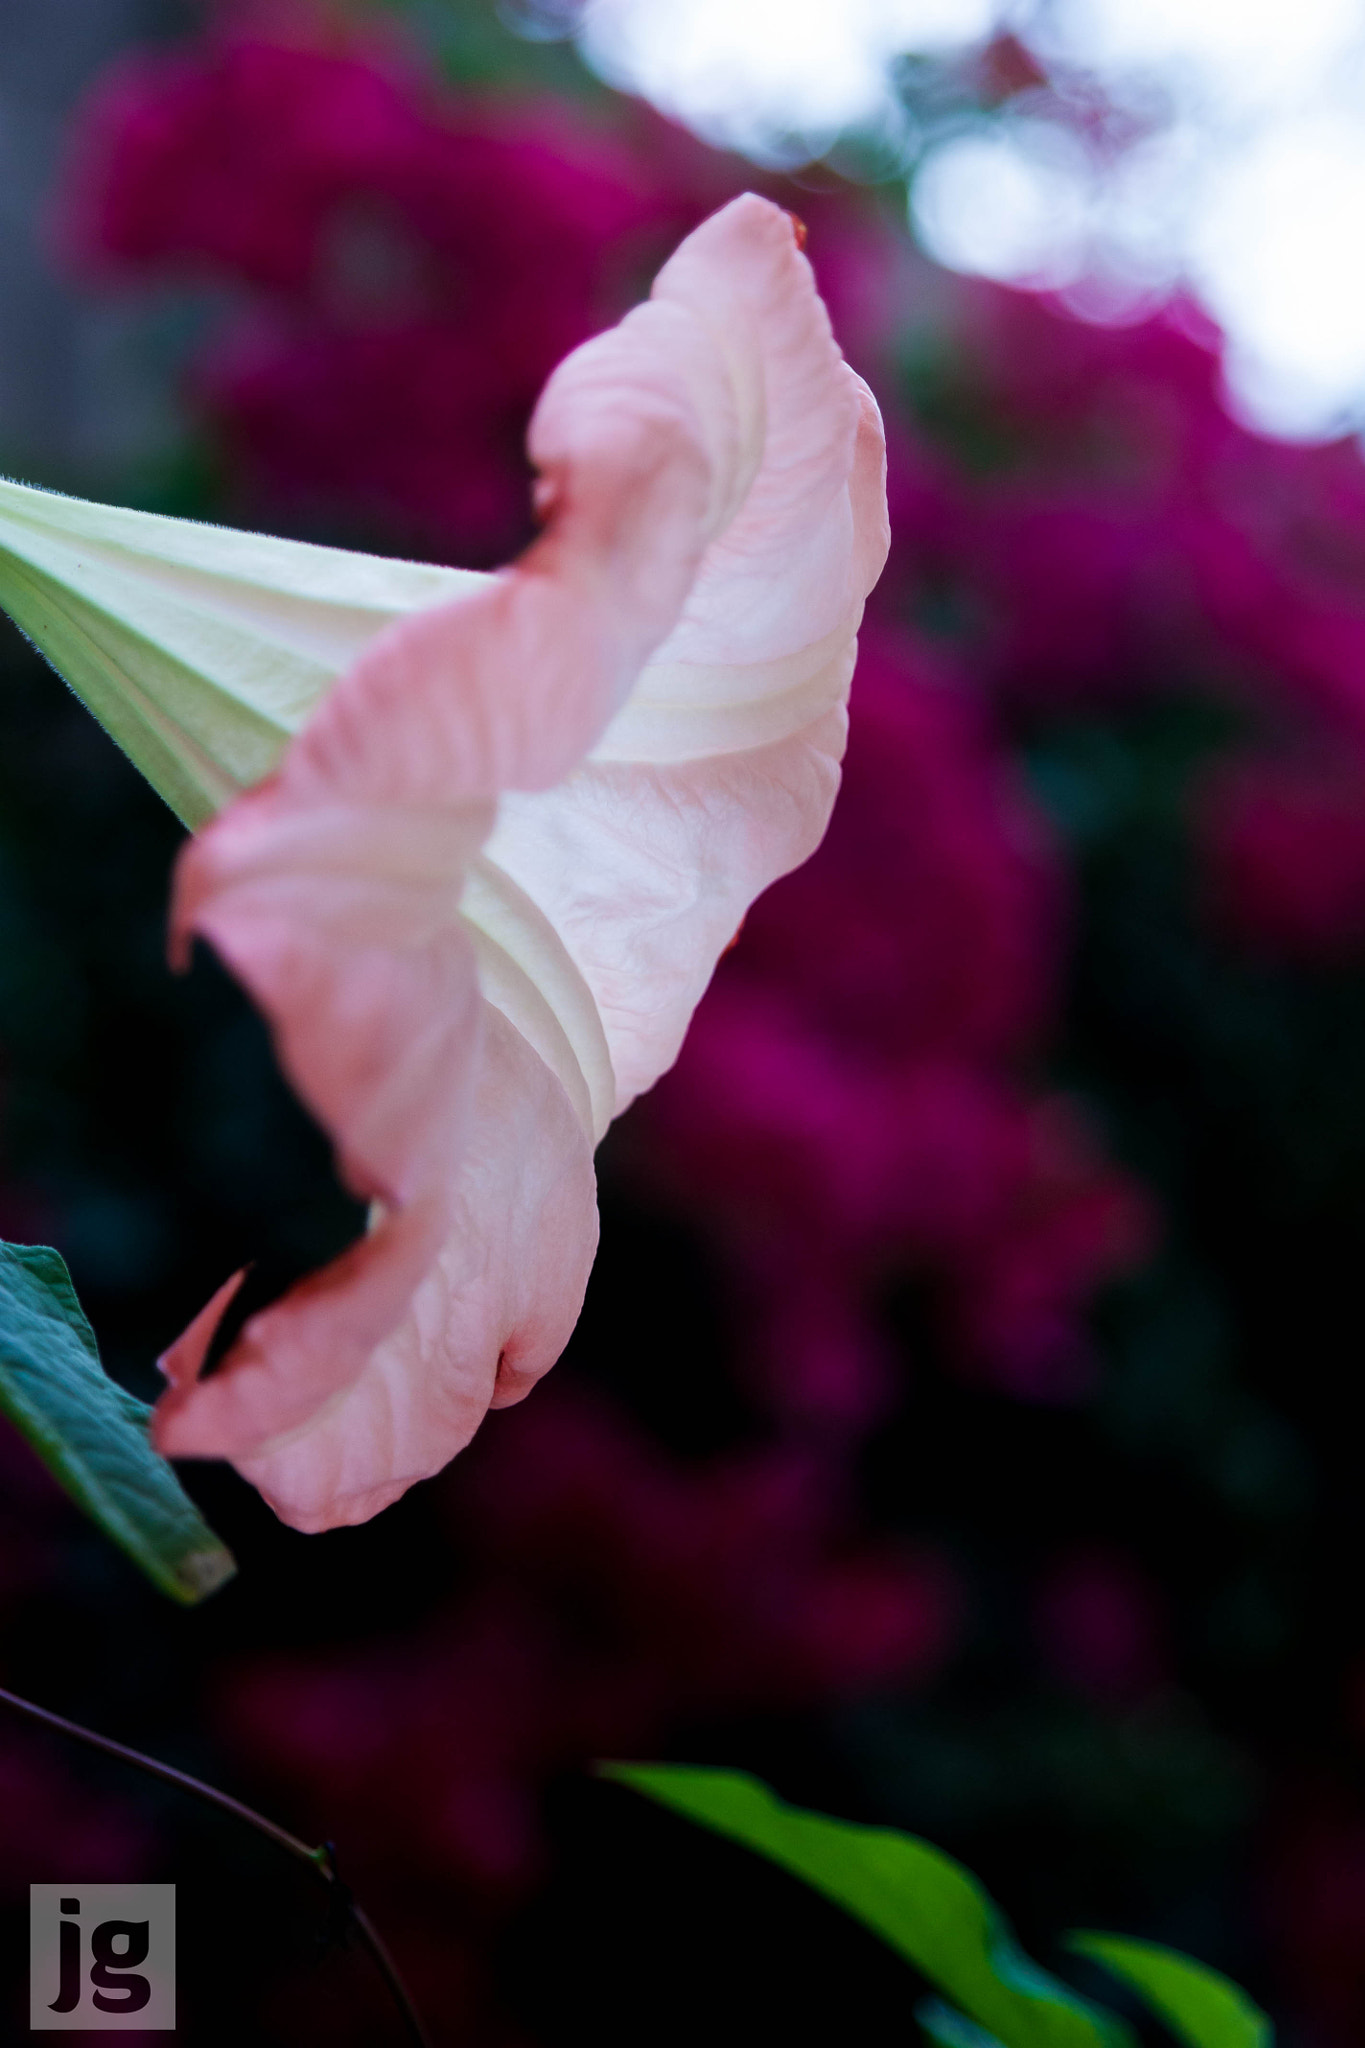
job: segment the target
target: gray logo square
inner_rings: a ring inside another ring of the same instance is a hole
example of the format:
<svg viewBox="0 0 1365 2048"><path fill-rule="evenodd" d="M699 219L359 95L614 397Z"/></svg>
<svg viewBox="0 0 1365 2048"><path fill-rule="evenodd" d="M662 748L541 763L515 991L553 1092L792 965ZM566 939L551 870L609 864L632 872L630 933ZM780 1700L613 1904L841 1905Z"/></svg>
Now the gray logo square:
<svg viewBox="0 0 1365 2048"><path fill-rule="evenodd" d="M175 1888L173 1884L68 1883L30 1885L30 2030L175 2030Z"/></svg>

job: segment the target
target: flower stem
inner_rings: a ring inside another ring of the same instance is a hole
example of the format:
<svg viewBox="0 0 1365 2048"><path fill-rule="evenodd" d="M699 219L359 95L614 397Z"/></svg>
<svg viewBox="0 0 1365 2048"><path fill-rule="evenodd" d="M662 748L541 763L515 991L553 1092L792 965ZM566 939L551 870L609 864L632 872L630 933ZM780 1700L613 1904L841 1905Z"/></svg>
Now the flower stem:
<svg viewBox="0 0 1365 2048"><path fill-rule="evenodd" d="M368 1915L357 1905L339 1876L333 1844L313 1847L240 1801L178 1769L84 1727L0 1687L0 1704L164 1781L216 1807L261 1834L309 1867L333 1892L343 1930L352 1926L371 1956L402 2017L409 2038L419 2048L433 2048L428 2033L388 1949Z"/></svg>

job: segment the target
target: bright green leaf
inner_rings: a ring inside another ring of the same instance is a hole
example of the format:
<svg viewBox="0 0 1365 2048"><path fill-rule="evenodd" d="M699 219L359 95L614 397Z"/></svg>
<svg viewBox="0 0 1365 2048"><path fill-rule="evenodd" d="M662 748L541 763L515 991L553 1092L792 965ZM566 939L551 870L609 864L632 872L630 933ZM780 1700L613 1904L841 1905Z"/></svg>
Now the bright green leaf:
<svg viewBox="0 0 1365 2048"><path fill-rule="evenodd" d="M0 1244L0 1407L67 1491L163 1592L186 1604L202 1599L235 1573L235 1561L186 1496L170 1464L151 1447L147 1427L151 1410L111 1380L101 1366L95 1337L82 1311L62 1257L51 1248Z"/></svg>
<svg viewBox="0 0 1365 2048"><path fill-rule="evenodd" d="M1104 2013L1037 1966L1020 1950L993 1902L964 1868L933 1846L907 1834L840 1821L783 1803L762 1783L744 1773L682 1766L610 1764L605 1774L768 1858L827 1897L876 1933L1006 2048L1130 2048L1132 2033L1118 2017Z"/></svg>
<svg viewBox="0 0 1365 2048"><path fill-rule="evenodd" d="M0 602L183 821L196 828L276 765L290 738L333 680L385 626L408 612L458 597L487 580L473 572L396 561L75 499L0 480Z"/></svg>
<svg viewBox="0 0 1365 2048"><path fill-rule="evenodd" d="M1270 2048L1274 2033L1269 2019L1238 1986L1219 1973L1181 1953L1155 1943L1091 1931L1078 1931L1067 1937L1066 1947L1103 1965L1137 1992L1189 2048Z"/></svg>

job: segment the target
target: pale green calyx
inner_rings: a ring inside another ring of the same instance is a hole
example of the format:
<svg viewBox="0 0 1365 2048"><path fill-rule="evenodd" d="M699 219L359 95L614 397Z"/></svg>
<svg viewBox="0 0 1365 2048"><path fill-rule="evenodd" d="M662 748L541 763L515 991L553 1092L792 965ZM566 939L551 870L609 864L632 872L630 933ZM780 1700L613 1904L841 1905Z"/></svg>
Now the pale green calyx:
<svg viewBox="0 0 1365 2048"><path fill-rule="evenodd" d="M472 571L399 561L84 501L0 480L0 602L182 820L196 828L275 766L288 742L332 682L379 632L401 615L464 595L486 579Z"/></svg>

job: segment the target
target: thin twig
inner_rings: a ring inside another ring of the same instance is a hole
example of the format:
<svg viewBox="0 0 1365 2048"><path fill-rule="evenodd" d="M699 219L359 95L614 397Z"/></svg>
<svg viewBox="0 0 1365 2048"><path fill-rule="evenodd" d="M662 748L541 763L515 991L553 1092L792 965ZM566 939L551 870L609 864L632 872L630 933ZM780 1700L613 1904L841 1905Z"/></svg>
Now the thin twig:
<svg viewBox="0 0 1365 2048"><path fill-rule="evenodd" d="M164 1781L216 1807L267 1838L312 1869L322 1882L344 1895L346 1920L353 1924L401 2014L411 2040L420 2048L432 2048L430 2038L391 1954L368 1915L354 1902L339 1875L332 1843L314 1848L240 1801L182 1771L84 1727L0 1687L0 1702L21 1714Z"/></svg>

